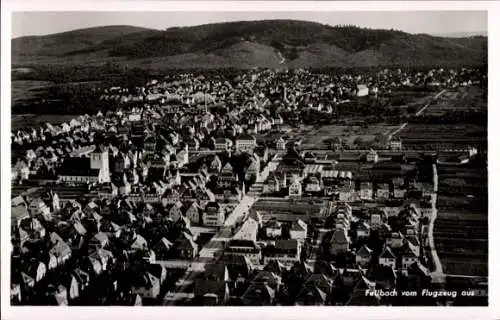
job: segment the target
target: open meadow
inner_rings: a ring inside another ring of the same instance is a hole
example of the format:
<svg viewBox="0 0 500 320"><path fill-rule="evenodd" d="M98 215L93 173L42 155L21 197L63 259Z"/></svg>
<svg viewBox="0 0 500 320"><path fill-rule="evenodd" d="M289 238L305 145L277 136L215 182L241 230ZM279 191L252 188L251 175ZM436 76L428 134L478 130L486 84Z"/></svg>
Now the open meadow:
<svg viewBox="0 0 500 320"><path fill-rule="evenodd" d="M327 149L331 148L331 143L337 138L341 139L342 143L350 147L357 145L361 147L369 147L376 143L382 143L385 138L392 132L396 130L399 126L394 126L381 124L379 125L357 126L329 125L318 128L313 128L303 134L303 141L301 145L301 149Z"/></svg>
<svg viewBox="0 0 500 320"><path fill-rule="evenodd" d="M437 204L438 216L435 224L434 235L436 247L443 266L444 272L450 274L487 276L488 270L488 228L487 193L487 169L470 166L438 166L439 187Z"/></svg>

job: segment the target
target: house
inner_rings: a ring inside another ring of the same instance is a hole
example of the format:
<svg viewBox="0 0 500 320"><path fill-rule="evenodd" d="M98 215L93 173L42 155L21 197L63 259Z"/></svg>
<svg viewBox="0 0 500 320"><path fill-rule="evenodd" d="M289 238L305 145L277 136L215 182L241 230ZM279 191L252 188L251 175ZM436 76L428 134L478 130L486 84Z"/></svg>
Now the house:
<svg viewBox="0 0 500 320"><path fill-rule="evenodd" d="M196 225L200 224L200 213L202 210L201 206L199 205L197 201L193 201L189 206L185 213L187 218L188 218L191 223Z"/></svg>
<svg viewBox="0 0 500 320"><path fill-rule="evenodd" d="M56 286L50 285L48 289L47 288L47 293L49 305L66 306L68 306L68 293L67 289L64 285L60 285Z"/></svg>
<svg viewBox="0 0 500 320"><path fill-rule="evenodd" d="M130 168L131 162L130 164L130 159L126 153L121 152L117 155L118 156L113 158L114 167L113 168L113 172L120 173L121 173Z"/></svg>
<svg viewBox="0 0 500 320"><path fill-rule="evenodd" d="M255 277L250 281L253 283L263 283L267 284L274 290L279 290L282 284L282 280L281 273L271 270L264 268L263 270L258 272ZM274 263L281 264L275 260L272 261L276 262ZM271 262L267 265L265 266L270 266Z"/></svg>
<svg viewBox="0 0 500 320"><path fill-rule="evenodd" d="M386 245L390 246L392 248L399 248L403 246L404 238L401 232L392 232L388 238L386 240Z"/></svg>
<svg viewBox="0 0 500 320"><path fill-rule="evenodd" d="M240 228L235 234L232 239L239 240L244 240L256 242L257 240L257 234L259 226L258 222L252 218L250 217L242 224Z"/></svg>
<svg viewBox="0 0 500 320"><path fill-rule="evenodd" d="M21 289L21 285L16 283L11 283L10 298L11 303L12 301L12 305L16 305L21 303L22 299Z"/></svg>
<svg viewBox="0 0 500 320"><path fill-rule="evenodd" d="M327 277L323 274L312 274L305 282L299 292L294 302L298 305L325 305L325 303L330 296L332 292L333 280Z"/></svg>
<svg viewBox="0 0 500 320"><path fill-rule="evenodd" d="M188 145L186 144L184 148L179 151L176 155L177 159L177 167L180 168L181 168L189 162L189 154Z"/></svg>
<svg viewBox="0 0 500 320"><path fill-rule="evenodd" d="M247 240L233 239L228 242L224 251L224 255L237 255L246 257L252 264L256 265L260 265L261 253L261 248L253 241Z"/></svg>
<svg viewBox="0 0 500 320"><path fill-rule="evenodd" d="M376 306L380 305L380 296L374 293L376 287L375 283L369 280L363 275L360 280L356 283L352 291L350 300L348 301L347 305L354 306Z"/></svg>
<svg viewBox="0 0 500 320"><path fill-rule="evenodd" d="M417 247L412 244L411 242L407 241L405 241L400 254L401 255L402 269L406 270L407 269L414 263L418 261L419 252L418 251Z"/></svg>
<svg viewBox="0 0 500 320"><path fill-rule="evenodd" d="M229 297L229 288L228 284L230 280L228 269L224 263L215 263L205 265L205 271L202 277L195 280L194 291L195 297L203 299L203 305L214 305L225 304Z"/></svg>
<svg viewBox="0 0 500 320"><path fill-rule="evenodd" d="M289 186L289 197L301 197L302 195L302 185L299 176L294 174L292 177L291 182Z"/></svg>
<svg viewBox="0 0 500 320"><path fill-rule="evenodd" d="M105 248L110 243L109 238L107 234L103 232L98 232L98 233L94 235L94 236L89 242L89 247L92 248L98 249L99 248Z"/></svg>
<svg viewBox="0 0 500 320"><path fill-rule="evenodd" d="M307 228L308 230L307 224L303 221L299 219L293 222L290 228L290 238L296 240L300 243L304 243L305 240L307 236Z"/></svg>
<svg viewBox="0 0 500 320"><path fill-rule="evenodd" d="M164 237L163 237L153 246L152 250L155 252L156 259L161 261L167 259L169 256L170 250L172 249L173 245L171 242Z"/></svg>
<svg viewBox="0 0 500 320"><path fill-rule="evenodd" d="M373 192L372 183L370 182L361 182L360 187L360 198L363 200L372 200L373 198Z"/></svg>
<svg viewBox="0 0 500 320"><path fill-rule="evenodd" d="M25 160L19 159L13 169L16 174L17 178L21 181L28 180L30 173L30 169L28 164Z"/></svg>
<svg viewBox="0 0 500 320"><path fill-rule="evenodd" d="M335 229L332 234L331 232L331 237L329 242L330 246L330 253L334 255L338 254L339 253L347 252L349 249L351 241L346 229Z"/></svg>
<svg viewBox="0 0 500 320"><path fill-rule="evenodd" d="M46 264L40 261L32 260L22 264L22 274L26 275L27 277L33 279L34 283L38 283L44 279L46 275L47 269Z"/></svg>
<svg viewBox="0 0 500 320"><path fill-rule="evenodd" d="M177 251L178 255L182 258L188 259L192 259L196 257L198 254L198 246L191 235L184 231L183 231L180 236L176 239L174 244L175 248Z"/></svg>
<svg viewBox="0 0 500 320"><path fill-rule="evenodd" d="M114 182L114 184L117 188L118 186L118 193L121 195L127 195L131 193L131 185L127 178L126 174L124 172L121 178L122 179L116 179Z"/></svg>
<svg viewBox="0 0 500 320"><path fill-rule="evenodd" d="M388 266L394 269L396 268L396 257L389 246L385 246L382 251L382 252L379 256L379 264L381 265Z"/></svg>
<svg viewBox="0 0 500 320"><path fill-rule="evenodd" d="M52 248L48 252L55 257L57 261L57 265L60 266L64 264L71 256L72 251L68 244L67 244L57 233L54 232L50 233L50 240L52 244Z"/></svg>
<svg viewBox="0 0 500 320"><path fill-rule="evenodd" d="M291 266L300 260L301 244L296 240L293 239L289 240L276 240L274 244L267 245L262 252L264 259L264 264L268 263L272 260L276 260L280 262L286 266Z"/></svg>
<svg viewBox="0 0 500 320"><path fill-rule="evenodd" d="M109 267L114 263L115 259L112 252L104 249L98 249L94 251L88 256L88 258L93 260L93 263L98 262L97 270L104 271L109 270ZM99 273L96 271L97 275Z"/></svg>
<svg viewBox="0 0 500 320"><path fill-rule="evenodd" d="M355 190L353 185L349 184L345 184L340 187L338 191L338 197L339 201L346 202L353 202L359 200L359 195Z"/></svg>
<svg viewBox="0 0 500 320"><path fill-rule="evenodd" d="M52 270L56 269L58 265L56 257L53 254L49 253L48 255L48 259L46 261L47 270L51 271Z"/></svg>
<svg viewBox="0 0 500 320"><path fill-rule="evenodd" d="M370 235L370 225L364 221L357 226L356 230L356 234L358 239L365 239L369 237Z"/></svg>
<svg viewBox="0 0 500 320"><path fill-rule="evenodd" d="M225 214L223 208L216 202L209 202L205 207L205 209L202 216L203 224L206 226L220 226L224 224L225 218Z"/></svg>
<svg viewBox="0 0 500 320"><path fill-rule="evenodd" d="M365 267L371 262L373 254L373 250L372 250L365 245L361 246L356 253L356 264L360 265L361 267Z"/></svg>
<svg viewBox="0 0 500 320"><path fill-rule="evenodd" d="M250 165L247 167L245 177L246 180L251 180L253 176L256 180L258 180L260 176L260 161L257 156L253 156L251 159Z"/></svg>
<svg viewBox="0 0 500 320"><path fill-rule="evenodd" d="M220 137L222 138L217 138L213 139L213 141L214 149L218 151L226 151L230 149L232 145L232 141L226 138L224 138Z"/></svg>
<svg viewBox="0 0 500 320"><path fill-rule="evenodd" d="M392 138L389 142L389 146L390 150L402 150L402 142L400 138L398 137L396 138Z"/></svg>
<svg viewBox="0 0 500 320"><path fill-rule="evenodd" d="M138 251L147 250L148 248L148 244L144 237L139 234L135 234L135 232L132 239L132 241L130 241L130 245L128 250L133 252Z"/></svg>
<svg viewBox="0 0 500 320"><path fill-rule="evenodd" d="M345 268L347 269L342 269L339 273L340 277L342 281L340 282L343 284L344 288L348 288L350 290L356 285L359 280L361 280L364 275L364 271L362 269L358 268Z"/></svg>
<svg viewBox="0 0 500 320"><path fill-rule="evenodd" d="M420 212L422 217L426 217L430 218L432 216L433 210L432 202L430 201L426 201L422 200L421 202L420 200Z"/></svg>
<svg viewBox="0 0 500 320"><path fill-rule="evenodd" d="M254 136L247 134L242 134L235 138L235 144L236 150L243 151L248 151L252 152L253 150L256 146L256 139Z"/></svg>
<svg viewBox="0 0 500 320"><path fill-rule="evenodd" d="M231 187L234 183L238 181L238 178L234 171L233 166L229 163L231 162L227 162L222 169L218 177L217 183L219 187Z"/></svg>
<svg viewBox="0 0 500 320"><path fill-rule="evenodd" d="M280 137L276 142L276 149L282 151L286 149L286 143L284 139L282 138L284 137Z"/></svg>
<svg viewBox="0 0 500 320"><path fill-rule="evenodd" d="M201 299L204 306L224 305L229 298L229 287L227 282L218 280L208 279L196 279L194 286L194 294L195 298Z"/></svg>
<svg viewBox="0 0 500 320"><path fill-rule="evenodd" d="M387 221L387 218L385 212L377 208L377 209L370 210L370 225L372 229L377 230L383 223Z"/></svg>
<svg viewBox="0 0 500 320"><path fill-rule="evenodd" d="M208 170L209 173L218 173L221 171L222 167L222 163L220 159L217 155L214 155L209 165Z"/></svg>
<svg viewBox="0 0 500 320"><path fill-rule="evenodd" d="M368 271L366 276L370 281L374 282L378 289L386 290L390 290L396 288L397 275L395 270L390 266L377 264L372 266Z"/></svg>
<svg viewBox="0 0 500 320"><path fill-rule="evenodd" d="M370 149L370 150L366 156L367 163L368 162L377 163L379 158L378 153L372 149Z"/></svg>
<svg viewBox="0 0 500 320"><path fill-rule="evenodd" d="M63 163L59 168L57 173L61 182L74 184L99 183L106 182L103 180L104 176L99 168L92 168L91 164L95 163L90 158L82 157L73 157L71 158L66 158Z"/></svg>
<svg viewBox="0 0 500 320"><path fill-rule="evenodd" d="M304 178L305 190L307 192L319 192L321 189L322 188L320 180L315 176L310 176L305 179Z"/></svg>
<svg viewBox="0 0 500 320"><path fill-rule="evenodd" d="M72 275L75 279L78 285L78 292L81 292L85 290L90 284L90 277L89 273L82 270L81 267L77 267L79 268L74 269Z"/></svg>
<svg viewBox="0 0 500 320"><path fill-rule="evenodd" d="M395 201L386 202L384 206L380 208L384 211L384 214L388 217L393 217L398 216L402 206L402 202L397 200L393 200Z"/></svg>
<svg viewBox="0 0 500 320"><path fill-rule="evenodd" d="M381 183L383 184L378 184L376 192L376 195L377 199L382 200L388 200L390 196L389 184L387 183Z"/></svg>
<svg viewBox="0 0 500 320"><path fill-rule="evenodd" d="M387 237L389 237L392 231L392 230L389 224L385 223L384 223L379 227L378 232L378 236L379 240L381 240L385 241Z"/></svg>
<svg viewBox="0 0 500 320"><path fill-rule="evenodd" d="M246 306L270 306L274 305L276 292L266 283L260 283L252 283L245 292L242 296L243 304Z"/></svg>
<svg viewBox="0 0 500 320"><path fill-rule="evenodd" d="M254 154L256 157L256 158L265 162L267 162L269 159L269 150L267 146L257 146L254 150Z"/></svg>
<svg viewBox="0 0 500 320"><path fill-rule="evenodd" d="M136 294L140 295L143 299L145 298L154 299L158 297L160 293L160 279L155 276L149 272L140 272L132 281L132 286L131 290L132 294Z"/></svg>
<svg viewBox="0 0 500 320"><path fill-rule="evenodd" d="M266 235L269 238L277 238L281 236L282 232L281 223L273 218L265 223L263 227L264 227Z"/></svg>
<svg viewBox="0 0 500 320"><path fill-rule="evenodd" d="M26 218L22 220L21 220L19 224L19 233L23 232L25 233L24 237L21 237L21 241L30 240L40 240L44 238L46 233L46 231L42 224L38 219L34 218ZM22 239L25 238L27 239Z"/></svg>
<svg viewBox="0 0 500 320"><path fill-rule="evenodd" d="M30 201L29 200L28 210L31 216L34 216L41 215L44 217L50 217L50 209L41 198L35 198Z"/></svg>
<svg viewBox="0 0 500 320"><path fill-rule="evenodd" d="M369 89L366 85L362 84L360 84L356 86L356 96L361 97L367 96L369 93Z"/></svg>
<svg viewBox="0 0 500 320"><path fill-rule="evenodd" d="M160 285L162 285L165 281L167 278L167 271L166 267L160 264L154 263L152 263L147 266L147 271L160 280Z"/></svg>
<svg viewBox="0 0 500 320"><path fill-rule="evenodd" d="M181 202L177 202L171 206L169 212L169 216L173 221L177 221L183 214L183 206Z"/></svg>
<svg viewBox="0 0 500 320"><path fill-rule="evenodd" d="M70 275L69 278L69 282L67 287L68 289L67 295L68 293L68 298L70 301L73 300L77 299L80 295L80 285L77 279L74 275Z"/></svg>
<svg viewBox="0 0 500 320"><path fill-rule="evenodd" d="M348 218L342 213L338 213L336 217L335 218L335 228L338 229L350 229L350 222ZM325 226L328 222L329 223L328 219L325 223ZM334 214L333 215L328 218L331 219Z"/></svg>
<svg viewBox="0 0 500 320"><path fill-rule="evenodd" d="M22 220L30 217L27 204L23 198L19 196L17 196L11 200L11 220L14 226L15 225L19 225L19 224Z"/></svg>
<svg viewBox="0 0 500 320"><path fill-rule="evenodd" d="M414 290L421 290L426 288L430 288L432 285L432 277L430 271L419 261L412 264L407 270L408 284L408 288Z"/></svg>

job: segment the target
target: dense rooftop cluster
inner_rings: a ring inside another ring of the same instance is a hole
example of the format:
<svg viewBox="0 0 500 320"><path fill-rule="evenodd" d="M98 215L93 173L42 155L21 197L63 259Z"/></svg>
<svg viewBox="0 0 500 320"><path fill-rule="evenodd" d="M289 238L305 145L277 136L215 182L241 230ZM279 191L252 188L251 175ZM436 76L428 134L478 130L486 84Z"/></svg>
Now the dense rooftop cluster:
<svg viewBox="0 0 500 320"><path fill-rule="evenodd" d="M92 305L152 305L176 303L212 305L317 305L444 304L447 299L430 299L422 294L422 289L436 289L434 279L442 275L432 255L429 222L435 218L436 184L435 157L421 154L405 155L401 139L389 139L380 151L373 149L349 156L336 152L344 148L341 141L334 140L330 149L322 153L314 150L301 150L299 141L285 135L293 130L292 123L302 124L304 110L313 110L325 117L339 118L346 102L382 98L396 88L465 86L484 81L475 70L459 69L409 73L398 70L383 70L373 75L326 75L302 70L290 71L257 70L229 79L219 76L211 78L188 73L151 81L138 88L111 87L100 91L100 99L114 101L120 106L115 110L103 110L92 116L82 115L59 125L52 124L12 132L13 155L12 246L12 272L11 301L21 304ZM376 290L417 291L418 298L382 297ZM473 158L478 151L471 148L464 158Z"/></svg>

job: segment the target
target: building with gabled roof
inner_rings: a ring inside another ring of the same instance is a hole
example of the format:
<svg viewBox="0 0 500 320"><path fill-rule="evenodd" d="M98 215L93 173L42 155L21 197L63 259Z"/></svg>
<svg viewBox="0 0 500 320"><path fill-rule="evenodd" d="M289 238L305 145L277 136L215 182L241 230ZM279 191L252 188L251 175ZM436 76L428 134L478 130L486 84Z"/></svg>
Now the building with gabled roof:
<svg viewBox="0 0 500 320"><path fill-rule="evenodd" d="M224 255L238 255L246 257L254 265L259 265L261 257L261 249L255 241L249 240L233 239L228 242L224 251Z"/></svg>
<svg viewBox="0 0 500 320"><path fill-rule="evenodd" d="M379 256L379 257L378 261L380 265L383 265L388 266L394 269L396 268L396 257L389 246L384 246L382 252Z"/></svg>
<svg viewBox="0 0 500 320"><path fill-rule="evenodd" d="M242 296L243 303L247 306L270 306L274 304L276 293L268 284L264 283L252 283L246 291Z"/></svg>
<svg viewBox="0 0 500 320"><path fill-rule="evenodd" d="M366 267L371 262L373 255L373 250L368 247L367 245L364 245L358 249L356 253L356 263L362 267Z"/></svg>
<svg viewBox="0 0 500 320"><path fill-rule="evenodd" d="M257 221L250 217L249 218L245 220L245 221L238 230L233 237L233 239L242 240L247 240L255 242L257 241L257 235L259 226Z"/></svg>
<svg viewBox="0 0 500 320"><path fill-rule="evenodd" d="M331 237L329 241L330 249L330 253L334 255L336 254L345 252L349 250L351 242L351 240L348 234L346 229L336 229L331 233Z"/></svg>

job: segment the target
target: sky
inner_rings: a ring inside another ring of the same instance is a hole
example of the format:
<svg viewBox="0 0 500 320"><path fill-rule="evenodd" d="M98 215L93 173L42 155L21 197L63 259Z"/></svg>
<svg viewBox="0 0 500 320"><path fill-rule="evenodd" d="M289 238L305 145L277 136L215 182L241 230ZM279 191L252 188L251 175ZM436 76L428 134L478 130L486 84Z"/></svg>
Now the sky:
<svg viewBox="0 0 500 320"><path fill-rule="evenodd" d="M12 17L12 38L31 35L43 35L90 27L113 25L129 25L159 29L163 29L175 26L191 26L209 23L248 20L281 19L292 19L312 21L331 25L342 24L350 24L362 27L400 30L410 33L426 33L436 35L444 35L458 33L477 33L481 34L487 31L487 11L346 11L342 12L338 11L292 11L257 12L239 11L210 11L198 12L192 11L170 12L124 12L115 11L83 12L62 12L35 11L31 12L13 12Z"/></svg>

